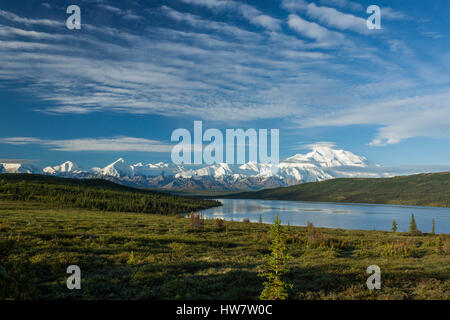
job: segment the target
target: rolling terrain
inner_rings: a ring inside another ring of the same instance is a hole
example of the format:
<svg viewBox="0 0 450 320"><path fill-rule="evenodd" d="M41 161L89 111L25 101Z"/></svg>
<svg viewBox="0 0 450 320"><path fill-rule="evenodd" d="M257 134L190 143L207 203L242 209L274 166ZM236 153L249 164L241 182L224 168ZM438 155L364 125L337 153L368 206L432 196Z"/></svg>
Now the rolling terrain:
<svg viewBox="0 0 450 320"><path fill-rule="evenodd" d="M44 208L81 208L102 211L133 212L157 214L176 214L194 211L220 205L220 202L177 196L155 191L136 189L100 179L75 179L29 174L2 174L0 178L0 200L15 201L19 206L21 202L35 203Z"/></svg>
<svg viewBox="0 0 450 320"><path fill-rule="evenodd" d="M167 215L143 214L128 212L104 212L81 209L44 209L27 202L20 204L10 201L0 201L0 264L8 274L6 278L0 276L0 299L252 299L258 299L263 287L263 279L258 277L258 266L264 263L265 257L270 251L271 242L268 224L235 222L225 221L221 228L213 220L206 220L202 229L191 229L188 219ZM433 299L450 300L450 267L449 263L450 239L449 235L411 235L407 233L296 227L285 227L288 252L290 256L286 281L294 285L289 291L289 299ZM382 269L382 290L368 290L366 268L374 263ZM78 265L82 271L81 290L68 290L66 286L67 275L66 270L69 265Z"/></svg>
<svg viewBox="0 0 450 320"><path fill-rule="evenodd" d="M206 201L125 187L103 180L81 180L33 175L7 174L0 178L0 299L258 299L263 286L258 274L258 266L264 263L271 244L269 224L204 220L200 226L193 227L190 220L174 213L216 205L215 201ZM289 299L449 299L449 268L450 240L448 235L420 234L316 228L310 225L306 227L284 227L289 255L287 281L294 286L289 292ZM366 267L372 264L379 265L383 272L383 290L369 291L366 286ZM66 270L69 265L79 265L82 271L82 290L68 290L66 286L67 274Z"/></svg>
<svg viewBox="0 0 450 320"><path fill-rule="evenodd" d="M307 183L293 186L262 190L255 192L244 192L223 196L226 198L239 198L277 200L289 200L306 201L362 203L391 204L425 206L450 207L450 172L444 172L442 173L436 173L422 174L389 178L342 178L318 182Z"/></svg>

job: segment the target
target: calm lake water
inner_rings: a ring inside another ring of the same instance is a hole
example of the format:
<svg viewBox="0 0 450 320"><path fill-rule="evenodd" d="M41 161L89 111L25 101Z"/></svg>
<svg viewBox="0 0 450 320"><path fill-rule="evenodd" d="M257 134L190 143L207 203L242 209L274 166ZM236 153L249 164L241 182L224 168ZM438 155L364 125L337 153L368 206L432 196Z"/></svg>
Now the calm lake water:
<svg viewBox="0 0 450 320"><path fill-rule="evenodd" d="M373 204L358 204L293 201L230 199L216 199L223 203L223 207L210 208L201 212L208 218L222 218L226 220L242 221L246 217L252 222L258 222L261 214L263 223L272 223L277 212L282 223L298 226L305 226L309 220L317 227L323 227L349 229L376 230L391 230L392 221L395 219L398 225L398 231L408 231L411 214L414 214L418 228L424 232L430 232L433 218L436 223L436 233L450 233L450 208L442 208Z"/></svg>

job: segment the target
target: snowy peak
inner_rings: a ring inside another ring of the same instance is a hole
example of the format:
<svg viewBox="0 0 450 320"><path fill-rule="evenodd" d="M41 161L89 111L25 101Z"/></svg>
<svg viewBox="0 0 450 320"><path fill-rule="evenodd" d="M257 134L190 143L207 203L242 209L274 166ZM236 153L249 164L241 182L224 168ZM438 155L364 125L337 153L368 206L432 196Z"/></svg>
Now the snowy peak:
<svg viewBox="0 0 450 320"><path fill-rule="evenodd" d="M38 169L33 166L33 165L18 163L1 163L0 166L1 164L0 172L5 173L38 173Z"/></svg>
<svg viewBox="0 0 450 320"><path fill-rule="evenodd" d="M83 169L82 169L74 163L70 161L66 161L60 165L51 167L44 167L43 172L48 174L67 173L80 173L84 171Z"/></svg>
<svg viewBox="0 0 450 320"><path fill-rule="evenodd" d="M186 170L180 166L179 171L176 175L176 177L190 178L195 177L199 177L210 176L216 178L220 178L229 175L233 175L234 173L230 165L223 163L215 164L211 165L198 169L190 169Z"/></svg>
<svg viewBox="0 0 450 320"><path fill-rule="evenodd" d="M125 160L123 158L119 158L119 159L110 164L105 167L100 171L102 175L114 177L129 176L133 175L133 166L127 164Z"/></svg>
<svg viewBox="0 0 450 320"><path fill-rule="evenodd" d="M349 177L380 177L391 176L390 172L383 172L381 167L376 167L370 164L365 157L356 155L351 152L334 148L334 145L324 143L311 146L311 151L305 154L297 154L277 164L265 164L253 162L242 164L231 164L221 163L209 165L178 165L160 162L156 164L139 162L130 165L122 157L104 167L95 167L89 170L84 170L71 161L67 161L59 165L46 167L39 171L31 165L0 163L0 173L10 172L17 173L40 173L81 178L104 178L132 186L166 188L180 188L184 189L195 188L205 189L218 188L225 190L256 190L269 187L287 186L300 183L320 181L336 178Z"/></svg>
<svg viewBox="0 0 450 320"><path fill-rule="evenodd" d="M361 156L358 156L349 151L338 149L333 149L332 147L324 146L316 146L312 151L306 154L298 154L288 158L284 161L294 163L312 163L320 167L328 168L333 167L346 166L350 166L365 167L369 164L366 158Z"/></svg>

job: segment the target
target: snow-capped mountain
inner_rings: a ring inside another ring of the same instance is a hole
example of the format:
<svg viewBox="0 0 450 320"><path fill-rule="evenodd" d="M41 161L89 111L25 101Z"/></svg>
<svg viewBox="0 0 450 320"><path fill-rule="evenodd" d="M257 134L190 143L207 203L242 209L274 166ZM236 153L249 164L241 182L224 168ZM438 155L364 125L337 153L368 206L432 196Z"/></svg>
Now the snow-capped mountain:
<svg viewBox="0 0 450 320"><path fill-rule="evenodd" d="M1 163L0 166L1 166L0 171L2 173L38 173L39 171L37 168L32 165L28 164L16 163Z"/></svg>
<svg viewBox="0 0 450 320"><path fill-rule="evenodd" d="M328 146L315 145L312 151L304 155L302 154L298 154L288 158L283 162L298 163L313 164L319 167L329 168L331 167L346 166L367 167L369 164L365 157L358 156L349 151L341 150L334 149Z"/></svg>
<svg viewBox="0 0 450 320"><path fill-rule="evenodd" d="M78 173L87 172L74 163L70 161L67 161L62 164L57 166L50 167L50 166L44 168L43 171L44 173L48 174L69 173L74 173L74 174Z"/></svg>
<svg viewBox="0 0 450 320"><path fill-rule="evenodd" d="M367 159L344 150L335 149L331 146L316 145L308 154L297 154L284 160L277 164L265 164L250 162L240 165L232 165L223 163L200 166L179 166L161 162L154 164L145 164L141 163L129 164L122 157L103 168L95 167L89 170L83 169L71 161L67 161L59 165L46 167L40 171L30 165L0 163L0 172L35 173L83 178L103 178L127 185L141 187L151 187L173 189L210 189L233 190L255 190L263 188L283 186L308 182L322 181L339 177L383 177L393 175L388 172L383 172L381 167L369 163Z"/></svg>

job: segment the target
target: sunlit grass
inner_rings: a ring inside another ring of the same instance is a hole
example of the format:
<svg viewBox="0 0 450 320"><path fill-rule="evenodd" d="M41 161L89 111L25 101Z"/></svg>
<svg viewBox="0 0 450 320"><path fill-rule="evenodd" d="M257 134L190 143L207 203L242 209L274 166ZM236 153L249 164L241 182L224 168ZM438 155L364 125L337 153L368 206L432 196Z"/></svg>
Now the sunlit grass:
<svg viewBox="0 0 450 320"><path fill-rule="evenodd" d="M257 278L257 270L269 248L269 225L254 223L224 222L225 227L219 228L213 220L206 220L203 229L191 229L189 220L181 217L130 213L96 212L79 209L40 209L35 204L0 202L0 265L4 266L10 276L10 280L0 280L0 299L44 298L123 299L258 299L262 289L261 279ZM288 234L289 267L288 280L295 285L289 293L289 299L450 299L450 240L448 236L437 236L428 235L412 236L405 233L330 229L298 227L285 227ZM382 273L382 289L376 292L369 291L366 286L366 267L374 264L380 266ZM72 264L80 265L82 272L82 289L70 291L66 287L66 267Z"/></svg>

